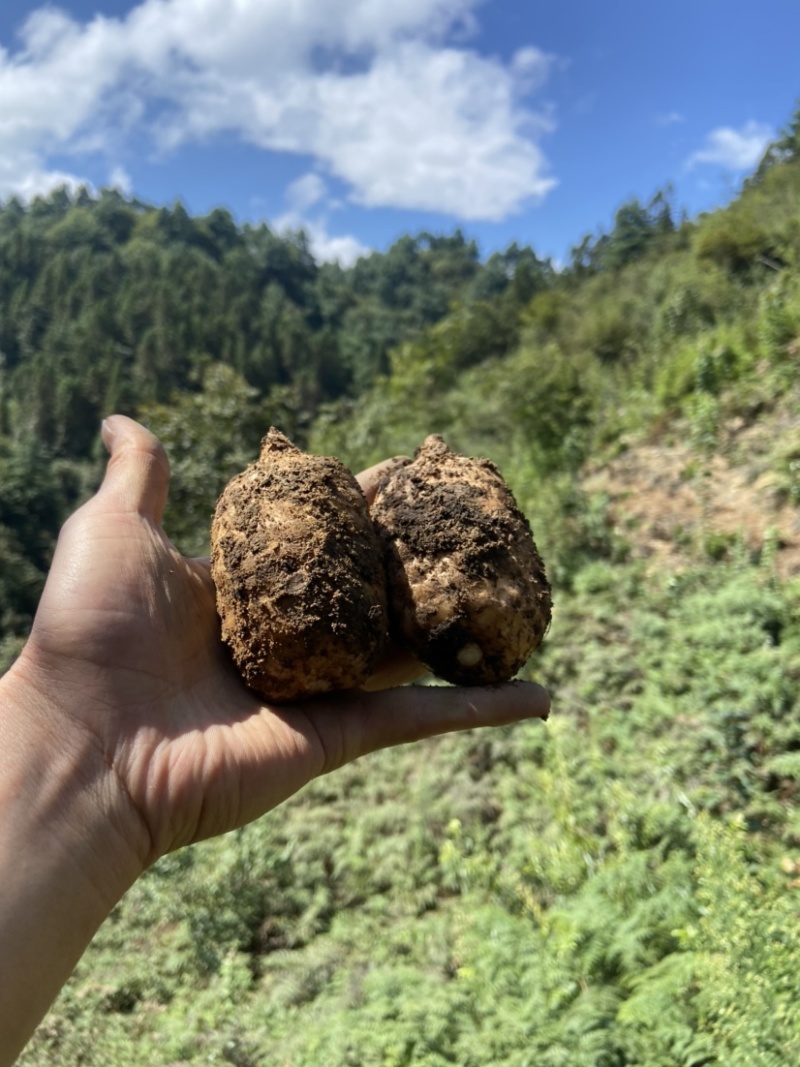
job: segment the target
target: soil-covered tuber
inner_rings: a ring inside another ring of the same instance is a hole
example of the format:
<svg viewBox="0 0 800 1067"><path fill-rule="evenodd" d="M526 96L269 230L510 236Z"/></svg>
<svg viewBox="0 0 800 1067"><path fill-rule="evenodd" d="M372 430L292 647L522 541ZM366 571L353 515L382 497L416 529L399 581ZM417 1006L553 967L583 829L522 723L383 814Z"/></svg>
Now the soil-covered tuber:
<svg viewBox="0 0 800 1067"><path fill-rule="evenodd" d="M408 647L436 676L454 683L475 685L498 683L512 678L543 639L551 617L550 587L528 523L496 467L488 460L467 458L452 453L440 436L429 436L411 460L393 470L379 487L372 509L373 522L384 547L387 573L390 631L394 639Z"/></svg>
<svg viewBox="0 0 800 1067"><path fill-rule="evenodd" d="M363 494L353 475L336 459L305 454L273 427L264 439L259 459L230 482L219 499L212 522L211 563L223 636L246 683L269 699L280 703L323 692L359 687L367 680L383 650L387 628L385 576L380 548Z"/></svg>

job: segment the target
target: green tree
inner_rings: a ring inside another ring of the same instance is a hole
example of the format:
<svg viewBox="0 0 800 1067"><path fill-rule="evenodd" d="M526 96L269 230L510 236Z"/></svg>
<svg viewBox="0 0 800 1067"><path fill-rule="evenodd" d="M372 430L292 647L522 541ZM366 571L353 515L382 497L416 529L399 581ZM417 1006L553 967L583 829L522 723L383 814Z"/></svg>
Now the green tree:
<svg viewBox="0 0 800 1067"><path fill-rule="evenodd" d="M260 440L269 427L265 405L259 401L259 393L230 368L220 364L210 364L204 372L201 391L176 393L167 405L156 403L144 406L140 412L141 419L162 441L170 461L171 473L170 497L165 518L165 529L183 553L189 555L207 555L211 517L217 499L227 481L257 457Z"/></svg>
<svg viewBox="0 0 800 1067"><path fill-rule="evenodd" d="M781 131L779 137L768 146L751 180L754 185L761 182L769 171L781 163L791 162L800 159L800 105L794 112L790 121Z"/></svg>

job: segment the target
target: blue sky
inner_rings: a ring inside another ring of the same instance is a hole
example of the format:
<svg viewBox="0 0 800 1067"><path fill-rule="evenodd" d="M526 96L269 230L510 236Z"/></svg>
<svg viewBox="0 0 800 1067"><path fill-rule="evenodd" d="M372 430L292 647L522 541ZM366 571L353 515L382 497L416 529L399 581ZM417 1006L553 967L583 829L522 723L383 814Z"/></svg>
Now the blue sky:
<svg viewBox="0 0 800 1067"><path fill-rule="evenodd" d="M34 195L59 183L109 185L160 205L180 198L193 214L225 205L238 220L264 220L277 229L306 227L317 255L349 262L365 248L384 249L403 232L465 230L487 254L516 240L562 262L585 234L610 225L616 208L633 195L645 201L670 182L676 206L694 214L728 201L800 99L800 5L794 0L676 0L660 5L634 0L168 0L65 0L56 7L31 0L3 0L0 13L0 197Z"/></svg>

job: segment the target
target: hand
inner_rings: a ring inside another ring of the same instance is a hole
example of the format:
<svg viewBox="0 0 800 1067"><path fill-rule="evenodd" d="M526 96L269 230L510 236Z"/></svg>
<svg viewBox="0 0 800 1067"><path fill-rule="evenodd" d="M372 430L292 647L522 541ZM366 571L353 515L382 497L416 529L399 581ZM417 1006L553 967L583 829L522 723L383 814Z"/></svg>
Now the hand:
<svg viewBox="0 0 800 1067"><path fill-rule="evenodd" d="M81 738L82 759L96 762L86 780L110 780L109 787L95 787L96 796L116 795L115 820L121 821L141 869L172 849L238 827L276 806L313 778L375 749L447 731L548 715L548 695L537 685L520 683L477 689L431 687L349 692L284 706L267 706L241 682L221 640L207 561L183 558L160 528L169 480L168 461L158 441L145 429L124 416L112 416L104 426L104 439L111 455L101 490L65 523L31 636L17 666L17 677L41 696L38 720L55 739ZM418 675L421 668L409 657L394 653L364 688L373 690ZM366 494L374 493L380 466L360 476Z"/></svg>

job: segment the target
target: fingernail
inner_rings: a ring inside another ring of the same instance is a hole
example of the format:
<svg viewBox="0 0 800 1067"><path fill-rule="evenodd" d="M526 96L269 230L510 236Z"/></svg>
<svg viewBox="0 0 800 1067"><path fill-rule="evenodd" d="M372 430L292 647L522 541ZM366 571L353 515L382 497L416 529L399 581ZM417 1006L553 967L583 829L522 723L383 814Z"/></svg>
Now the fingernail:
<svg viewBox="0 0 800 1067"><path fill-rule="evenodd" d="M104 445L109 452L111 452L116 434L112 424L109 419L103 419L101 427L101 434Z"/></svg>

